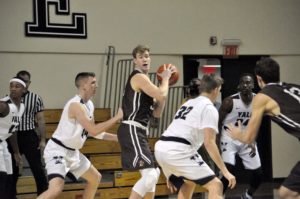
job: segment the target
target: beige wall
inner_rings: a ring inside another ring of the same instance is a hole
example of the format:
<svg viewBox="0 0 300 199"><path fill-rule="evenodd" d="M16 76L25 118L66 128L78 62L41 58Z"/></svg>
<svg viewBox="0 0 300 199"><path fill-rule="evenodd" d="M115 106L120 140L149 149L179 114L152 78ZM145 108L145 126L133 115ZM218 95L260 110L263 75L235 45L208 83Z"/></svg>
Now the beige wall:
<svg viewBox="0 0 300 199"><path fill-rule="evenodd" d="M128 53L137 43L147 43L152 47L154 53L163 54L222 54L222 46L210 47L208 43L209 36L216 35L219 40L229 38L237 38L242 40L240 54L299 54L300 41L298 37L300 33L299 21L300 15L299 9L300 1L296 0L214 0L153 0L149 1L143 0L71 0L71 12L83 12L88 14L88 39L84 40L44 38L32 38L24 37L24 21L33 21L32 14L32 0L0 0L1 4L0 9L0 36L0 51L59 52L94 53L104 53L107 46L112 45L117 47L119 53ZM50 20L67 24L72 18L64 16L55 17L54 7L50 11Z"/></svg>
<svg viewBox="0 0 300 199"><path fill-rule="evenodd" d="M96 106L100 106L102 87L106 81L105 74L105 67L107 46L112 45L116 47L117 58L130 57L131 50L137 43L147 44L151 47L153 72L158 65L165 63L173 63L179 67L182 74L182 54L222 54L221 40L234 38L242 41L238 52L243 55L270 54L281 64L282 80L299 82L299 70L297 66L300 61L300 42L298 38L300 34L300 28L299 24L300 14L299 10L300 0L214 0L153 0L149 1L143 0L70 0L71 12L80 12L87 13L88 29L88 39L41 38L25 37L24 22L33 20L32 15L32 0L0 0L0 97L8 93L8 81L18 70L25 69L32 73L32 81L31 90L40 94L44 99L46 108L62 108L65 102L76 92L73 81L76 74L81 71L94 71L99 79L100 88L94 100ZM294 163L289 157L298 157L292 160L299 160L299 143L290 137L285 135L278 127L272 124L273 162L273 169L274 177L285 177ZM67 16L55 16L53 6L50 10L50 18L53 22L70 23L71 18ZM209 46L208 40L211 35L218 36L218 43L215 47ZM182 79L178 84L182 84Z"/></svg>

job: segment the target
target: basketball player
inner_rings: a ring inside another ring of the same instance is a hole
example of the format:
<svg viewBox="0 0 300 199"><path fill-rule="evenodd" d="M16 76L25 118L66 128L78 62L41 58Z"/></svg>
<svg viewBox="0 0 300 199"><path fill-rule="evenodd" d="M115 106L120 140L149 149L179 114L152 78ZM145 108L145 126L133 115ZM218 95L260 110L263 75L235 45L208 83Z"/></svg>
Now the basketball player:
<svg viewBox="0 0 300 199"><path fill-rule="evenodd" d="M98 185L101 179L101 175L91 163L79 150L83 145L88 135L91 136L100 138L107 137L100 133L111 127L122 118L123 114L121 108L113 118L105 122L95 124L93 116L94 106L90 98L95 95L97 84L94 73L86 72L80 72L75 79L75 84L78 89L78 94L67 102L63 110L59 124L52 137L48 142L44 151L44 156L49 182L49 188L38 197L38 199L48 199L56 198L62 192L64 185L64 179L67 173L70 172L77 178L82 177L88 182L84 190L83 197L85 199L93 199L97 190Z"/></svg>
<svg viewBox="0 0 300 199"><path fill-rule="evenodd" d="M184 102L188 100L188 99L192 99L198 97L201 92L199 91L199 87L201 84L201 80L198 78L194 78L190 80L187 90L187 97Z"/></svg>
<svg viewBox="0 0 300 199"><path fill-rule="evenodd" d="M220 142L220 146L222 158L231 173L235 174L236 154L242 159L243 164L245 168L248 172L250 176L250 180L249 184L250 186L242 196L241 199L252 199L252 195L259 186L261 182L261 163L257 148L255 142L249 145L245 144L233 139L228 135L227 130L228 129L227 125L231 123L238 125L238 121L240 121L243 129L246 128L251 115L252 105L252 100L255 95L252 91L254 87L254 81L251 74L243 74L240 78L238 88L239 92L228 97L224 99L222 104L219 110L219 127L221 134ZM224 188L224 194L227 188L228 182L223 176L221 180Z"/></svg>
<svg viewBox="0 0 300 199"><path fill-rule="evenodd" d="M199 89L201 92L200 96L189 100L183 104L177 112L172 122L155 145L155 156L165 175L167 180L167 184L171 191L179 190L178 195L178 199L188 199L192 198L195 184L199 184L208 190L208 199L221 199L223 190L221 181L217 178L215 174L202 158L197 151L203 143L212 159L222 172L229 182L229 187L233 188L236 183L235 178L227 169L222 159L216 144L216 135L218 132L218 113L213 104L216 100L219 94L223 80L219 77L207 74L203 76Z"/></svg>
<svg viewBox="0 0 300 199"><path fill-rule="evenodd" d="M159 87L155 86L149 79L148 75L151 60L148 47L146 46L138 45L132 52L135 69L130 75L127 81L122 101L122 107L124 114L123 120L118 130L118 138L121 148L121 157L123 169L132 171L139 170L141 174L141 177L134 186L130 195L130 199L154 198L156 184L160 175L159 168L155 169L154 161L149 147L147 137L149 120L151 115L157 118L161 115L164 108L169 86L169 79L174 71L174 67L170 67L159 74L163 78ZM154 107L154 99L157 101Z"/></svg>
<svg viewBox="0 0 300 199"><path fill-rule="evenodd" d="M17 165L22 164L22 158L19 152L17 143L17 139L15 133L17 131L20 120L22 115L24 111L24 104L20 102L22 101L22 96L25 92L26 84L24 80L20 78L15 77L10 80L10 95L0 99L0 197L4 199L11 199L10 195L9 195L13 188L8 181L12 179L12 160L11 155L8 150L6 140L8 139L12 147L14 153L13 156L15 160Z"/></svg>
<svg viewBox="0 0 300 199"><path fill-rule="evenodd" d="M232 124L229 127L230 134L233 138L245 143L249 144L254 142L258 132L263 116L264 115L268 115L276 123L283 128L286 132L299 139L300 139L300 86L298 85L280 82L280 67L278 63L271 58L263 58L258 61L255 68L255 72L259 86L263 89L254 97L252 105L252 114L246 129L242 129L241 124L237 127ZM284 199L300 199L300 162L299 160L292 170L290 174L285 180L279 189L279 196Z"/></svg>

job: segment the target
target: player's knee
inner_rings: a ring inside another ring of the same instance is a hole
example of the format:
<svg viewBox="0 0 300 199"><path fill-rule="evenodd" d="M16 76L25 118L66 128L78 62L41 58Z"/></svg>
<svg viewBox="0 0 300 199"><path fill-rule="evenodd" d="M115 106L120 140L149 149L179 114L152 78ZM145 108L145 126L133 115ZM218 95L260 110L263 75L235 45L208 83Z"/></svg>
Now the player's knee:
<svg viewBox="0 0 300 199"><path fill-rule="evenodd" d="M279 197L283 199L288 198L294 198L299 197L299 193L295 192L292 191L283 186L281 186L278 191L278 193Z"/></svg>
<svg viewBox="0 0 300 199"><path fill-rule="evenodd" d="M102 178L102 176L98 171L97 174L95 176L95 181L97 184L97 186L100 182Z"/></svg>
<svg viewBox="0 0 300 199"><path fill-rule="evenodd" d="M289 195L286 189L282 187L280 187L278 191L278 194L280 198L287 198L288 194Z"/></svg>
<svg viewBox="0 0 300 199"><path fill-rule="evenodd" d="M95 174L91 180L90 181L91 184L95 186L98 186L102 178L102 176L99 172L95 172Z"/></svg>
<svg viewBox="0 0 300 199"><path fill-rule="evenodd" d="M59 188L54 188L50 191L49 191L53 197L54 198L58 197L62 192L64 190Z"/></svg>
<svg viewBox="0 0 300 199"><path fill-rule="evenodd" d="M98 171L94 171L92 175L89 176L91 177L85 178L87 182L88 186L93 187L98 187L99 184L101 180L102 176Z"/></svg>
<svg viewBox="0 0 300 199"><path fill-rule="evenodd" d="M57 182L54 184L53 185L50 181L49 186L49 187L47 191L53 198L56 198L57 197L62 193L64 185L64 182Z"/></svg>
<svg viewBox="0 0 300 199"><path fill-rule="evenodd" d="M221 181L217 178L215 177L212 181L208 182L204 187L208 189L209 193L210 192L221 194L223 191L223 185Z"/></svg>
<svg viewBox="0 0 300 199"><path fill-rule="evenodd" d="M160 175L160 171L157 167L157 169L152 168L154 169L150 169L145 172L145 176L142 177L145 177L145 185L146 189L150 190L154 187L155 187Z"/></svg>
<svg viewBox="0 0 300 199"><path fill-rule="evenodd" d="M217 180L215 182L215 186L216 186L218 190L223 190L223 183L217 178L216 177Z"/></svg>

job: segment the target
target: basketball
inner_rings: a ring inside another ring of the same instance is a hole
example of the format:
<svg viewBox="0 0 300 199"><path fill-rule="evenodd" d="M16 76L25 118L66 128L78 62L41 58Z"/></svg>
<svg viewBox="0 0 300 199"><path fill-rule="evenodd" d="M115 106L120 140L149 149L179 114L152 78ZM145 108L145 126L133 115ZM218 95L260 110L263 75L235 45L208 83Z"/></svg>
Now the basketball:
<svg viewBox="0 0 300 199"><path fill-rule="evenodd" d="M162 78L158 75L157 74L163 72L164 70L165 67L166 69L173 65L175 67L174 74L173 72L169 80L169 84L170 86L175 84L178 80L179 78L179 72L176 66L172 64L164 64L160 66L159 66L157 70L156 75L157 78L160 83L162 80Z"/></svg>

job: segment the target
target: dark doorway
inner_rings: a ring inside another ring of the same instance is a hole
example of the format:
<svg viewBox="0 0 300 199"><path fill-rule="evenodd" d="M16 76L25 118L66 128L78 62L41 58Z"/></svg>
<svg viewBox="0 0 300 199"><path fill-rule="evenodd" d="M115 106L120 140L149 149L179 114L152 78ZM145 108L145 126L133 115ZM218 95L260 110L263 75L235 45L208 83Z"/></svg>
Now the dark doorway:
<svg viewBox="0 0 300 199"><path fill-rule="evenodd" d="M184 85L188 85L189 81L193 78L198 77L198 72L199 62L196 60L203 59L216 59L220 60L221 68L221 76L224 80L224 83L222 87L222 100L226 97L233 94L237 92L236 88L238 84L239 78L243 73L251 73L254 77L254 71L255 63L262 57L266 57L265 55L245 56L240 56L235 59L224 59L223 56L217 55L218 56L208 55L183 55ZM257 143L261 159L263 174L263 181L272 181L272 165L271 126L270 120L268 118L264 118L257 139ZM242 182L246 180L241 162L237 162L237 178ZM255 80L255 85L254 92L256 93L260 90Z"/></svg>

